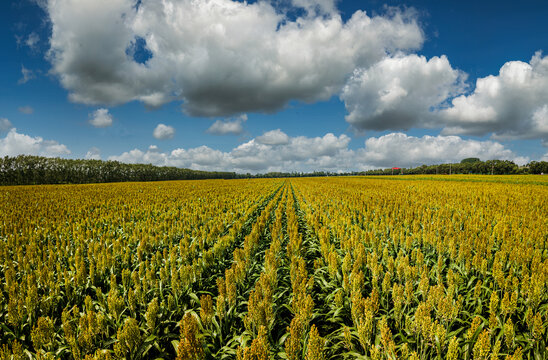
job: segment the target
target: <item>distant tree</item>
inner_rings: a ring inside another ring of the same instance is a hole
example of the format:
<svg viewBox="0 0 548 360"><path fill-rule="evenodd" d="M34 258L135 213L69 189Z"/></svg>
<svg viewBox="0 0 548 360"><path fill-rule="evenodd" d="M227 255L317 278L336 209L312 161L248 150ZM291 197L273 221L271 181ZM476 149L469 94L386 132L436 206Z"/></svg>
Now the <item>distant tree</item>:
<svg viewBox="0 0 548 360"><path fill-rule="evenodd" d="M487 173L492 174L498 175L507 174L513 174L517 172L518 166L514 162L507 160L489 160L485 162L487 169Z"/></svg>
<svg viewBox="0 0 548 360"><path fill-rule="evenodd" d="M529 173L532 174L548 174L548 162L546 161L532 161L527 165L529 169Z"/></svg>
<svg viewBox="0 0 548 360"><path fill-rule="evenodd" d="M478 158L472 157L469 158L466 158L460 161L462 162L459 163L463 164L474 163L482 161Z"/></svg>

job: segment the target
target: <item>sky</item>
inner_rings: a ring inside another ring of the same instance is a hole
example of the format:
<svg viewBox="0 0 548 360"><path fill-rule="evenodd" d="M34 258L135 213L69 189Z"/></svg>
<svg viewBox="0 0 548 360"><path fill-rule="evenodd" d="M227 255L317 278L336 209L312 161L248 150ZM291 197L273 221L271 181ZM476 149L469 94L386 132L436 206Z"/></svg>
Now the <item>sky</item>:
<svg viewBox="0 0 548 360"><path fill-rule="evenodd" d="M195 0L25 0L0 2L0 48L0 156L26 154L68 158L115 160L130 163L148 163L204 170L225 170L243 173L331 171L340 172L454 162L470 157L511 160L519 164L548 159L548 27L544 24L548 13L548 2L540 0L508 1L409 1L285 0L271 1Z"/></svg>

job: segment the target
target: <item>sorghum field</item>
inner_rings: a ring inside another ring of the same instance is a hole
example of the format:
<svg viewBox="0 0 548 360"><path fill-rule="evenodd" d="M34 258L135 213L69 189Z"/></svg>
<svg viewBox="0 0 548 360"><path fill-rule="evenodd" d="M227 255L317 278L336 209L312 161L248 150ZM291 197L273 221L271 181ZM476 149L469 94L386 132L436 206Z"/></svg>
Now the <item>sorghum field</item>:
<svg viewBox="0 0 548 360"><path fill-rule="evenodd" d="M443 176L415 177L395 176L391 178L356 177L130 183L86 185L0 187L0 359L271 359L467 359L474 360L516 359L548 360L548 178L541 176Z"/></svg>

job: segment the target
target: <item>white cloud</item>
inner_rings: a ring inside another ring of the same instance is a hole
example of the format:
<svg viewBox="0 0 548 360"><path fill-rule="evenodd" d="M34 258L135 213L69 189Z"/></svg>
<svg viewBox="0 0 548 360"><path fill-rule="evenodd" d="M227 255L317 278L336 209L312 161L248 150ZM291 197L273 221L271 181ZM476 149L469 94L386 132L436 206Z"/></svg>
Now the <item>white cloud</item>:
<svg viewBox="0 0 548 360"><path fill-rule="evenodd" d="M168 159L165 161L174 166L194 168L208 170L212 170L219 167L220 164L222 168L228 168L227 164L230 163L230 156L226 153L212 149L206 146L201 146L199 147L186 150L184 149L176 149L171 152Z"/></svg>
<svg viewBox="0 0 548 360"><path fill-rule="evenodd" d="M477 157L484 161L492 159L511 160L521 164L527 163L529 159L518 156L498 142L489 141L466 140L456 136L432 136L426 135L422 137L409 136L403 133L391 133L377 138L371 137L365 141L365 148L361 153L366 163L382 167L398 166L403 167L413 167L428 164L454 162L460 162L463 158Z"/></svg>
<svg viewBox="0 0 548 360"><path fill-rule="evenodd" d="M33 33L30 33L25 41L25 45L29 47L32 51L37 50L39 41L40 41L40 37L35 32L31 32Z"/></svg>
<svg viewBox="0 0 548 360"><path fill-rule="evenodd" d="M290 138L286 145L270 145L262 144L254 139L250 141L240 145L231 151L229 155L233 166L239 169L257 171L280 171L285 168L288 171L297 171L301 169L313 170L315 165L329 158L343 158L346 153L350 138L344 134L339 136L329 133L321 137L310 138L302 136ZM325 164L331 166L335 164Z"/></svg>
<svg viewBox="0 0 548 360"><path fill-rule="evenodd" d="M16 129L12 128L4 138L0 138L0 156L14 156L23 154L30 155L38 155L42 156L53 157L71 154L70 150L64 145L52 140L44 140L41 136L33 137L24 134L18 133Z"/></svg>
<svg viewBox="0 0 548 360"><path fill-rule="evenodd" d="M0 132L6 131L12 128L13 126L11 122L6 118L0 118Z"/></svg>
<svg viewBox="0 0 548 360"><path fill-rule="evenodd" d="M156 148L145 151L134 149L108 159L131 163L151 163L157 165L182 167L203 170L215 170L234 171L242 173L286 172L297 171L309 172L314 171L330 171L334 172L357 171L390 166L411 167L427 164L449 162L459 162L466 157L478 157L483 160L494 159L508 159L520 164L526 163L529 159L518 156L498 142L488 141L465 140L457 136L432 136L414 137L399 133L393 133L380 137L367 139L364 147L355 150L349 149L350 138L344 134L337 136L329 133L321 137L289 137L285 143L269 144L262 143L256 138L246 142L227 152L216 150L206 146L188 149L179 148L169 152L161 152Z"/></svg>
<svg viewBox="0 0 548 360"><path fill-rule="evenodd" d="M154 149L150 149L145 152L138 149L133 149L132 151L125 152L118 156L112 156L108 159L132 164L138 163L151 164L162 166L169 165L167 161L168 154L158 152Z"/></svg>
<svg viewBox="0 0 548 360"><path fill-rule="evenodd" d="M23 106L18 108L18 111L24 114L31 114L35 111L34 110L31 106Z"/></svg>
<svg viewBox="0 0 548 360"><path fill-rule="evenodd" d="M18 82L19 85L24 84L31 80L35 78L36 76L32 70L28 69L23 65L21 67L22 78L19 79Z"/></svg>
<svg viewBox="0 0 548 360"><path fill-rule="evenodd" d="M416 127L436 127L436 116L430 111L440 105L449 97L462 93L465 87L464 82L466 76L461 72L452 68L446 56L434 57L428 60L423 56L413 54L405 56L401 55L385 58L369 68L356 70L345 86L340 96L344 102L349 113L346 117L347 121L358 129L390 130L404 130Z"/></svg>
<svg viewBox="0 0 548 360"><path fill-rule="evenodd" d="M501 68L497 76L491 75L477 80L475 89L471 94L460 96L452 100L452 106L441 113L446 124L444 134L459 134L482 135L492 133L494 139L539 138L548 140L548 56L542 57L539 51L533 57L529 63L518 61L511 61L504 64Z"/></svg>
<svg viewBox="0 0 548 360"><path fill-rule="evenodd" d="M293 0L294 5L305 8L307 14L294 20L285 15L284 11L265 1L251 3L228 0L196 1L186 0L142 1L137 8L131 0L84 0L80 1L52 0L47 5L52 28L48 57L52 65L52 71L69 92L72 101L88 104L118 104L136 100L153 107L175 100L182 101L184 110L193 116L225 116L251 111L272 112L284 107L291 100L313 102L327 99L338 93L354 69L368 67L389 54L419 48L423 41L423 35L412 12L390 11L386 15L369 17L364 11L356 11L346 23L335 9L333 0ZM143 39L152 56L144 64L135 61L127 49L134 49L137 39Z"/></svg>
<svg viewBox="0 0 548 360"><path fill-rule="evenodd" d="M205 132L216 135L227 135L231 134L236 135L242 134L244 130L243 127L243 123L247 120L247 116L248 115L244 114L235 119L227 120L218 120L213 123Z"/></svg>
<svg viewBox="0 0 548 360"><path fill-rule="evenodd" d="M340 97L345 103L348 113L345 119L357 129L390 130L406 130L412 128L442 128L442 135L472 135L481 136L490 134L494 140L505 139L540 139L548 142L548 56L544 57L538 51L528 63L517 61L509 61L502 66L498 75L492 75L478 79L472 92L465 94L465 90L470 86L465 83L466 74L452 68L446 56L434 57L427 61L423 56L411 55L398 55L387 57L370 67L357 69L342 90Z"/></svg>
<svg viewBox="0 0 548 360"><path fill-rule="evenodd" d="M546 104L541 107L537 108L533 113L532 118L532 128L542 134L548 134L548 104Z"/></svg>
<svg viewBox="0 0 548 360"><path fill-rule="evenodd" d="M348 157L350 153L347 148L350 138L345 135L336 136L332 134L326 134L325 136L312 138L302 137L291 138L287 144L278 146L261 144L254 139L240 145L229 152L224 152L204 146L188 149L179 148L167 153L160 152L156 149L144 151L137 149L125 152L118 156L112 156L108 159L131 163L151 163L157 165L166 165L205 170L222 170L242 172L291 171L312 171L318 168L336 171L345 164L350 167L352 159Z"/></svg>
<svg viewBox="0 0 548 360"><path fill-rule="evenodd" d="M99 148L95 147L91 147L87 152L85 156L85 159L92 160L101 160L101 152Z"/></svg>
<svg viewBox="0 0 548 360"><path fill-rule="evenodd" d="M193 1L187 0L141 1L137 7L133 0L49 0L47 10L52 28L48 57L54 74L68 91L71 101L87 104L120 104L136 100L152 108L173 101L181 101L185 112L194 116L224 117L247 112L275 112L292 101L317 102L338 94L348 110L347 121L357 129L402 130L413 128L442 128L442 135L491 135L493 139L538 138L548 144L548 58L538 53L529 62L509 61L501 67L499 74L478 79L472 92L466 92L465 73L453 68L445 56L427 58L408 53L421 48L424 38L413 11L388 10L386 14L373 17L359 10L344 22L336 6L338 0L304 0L243 2L232 0ZM207 131L214 134L239 134L243 132L243 121L229 119L217 120ZM295 138L290 138L281 133L268 132L254 139L253 146L291 145ZM22 84L35 75L22 66ZM133 55L149 51L150 58L137 62ZM148 152L133 153L132 158L140 158ZM329 164L324 157L321 164Z"/></svg>
<svg viewBox="0 0 548 360"><path fill-rule="evenodd" d="M288 144L289 142L289 136L279 129L268 131L263 134L264 135L259 136L256 138L256 142L267 145L279 145Z"/></svg>
<svg viewBox="0 0 548 360"><path fill-rule="evenodd" d="M113 120L112 116L109 112L109 110L104 108L100 108L95 111L91 114L88 115L90 116L89 123L93 126L99 128L109 127L113 124Z"/></svg>
<svg viewBox="0 0 548 360"><path fill-rule="evenodd" d="M309 14L307 15L315 16L323 14L332 14L336 11L336 7L335 0L291 0L292 4L296 7L302 8Z"/></svg>
<svg viewBox="0 0 548 360"><path fill-rule="evenodd" d="M171 139L174 137L175 133L175 129L171 126L159 123L156 127L153 132L154 139L155 138L161 140Z"/></svg>

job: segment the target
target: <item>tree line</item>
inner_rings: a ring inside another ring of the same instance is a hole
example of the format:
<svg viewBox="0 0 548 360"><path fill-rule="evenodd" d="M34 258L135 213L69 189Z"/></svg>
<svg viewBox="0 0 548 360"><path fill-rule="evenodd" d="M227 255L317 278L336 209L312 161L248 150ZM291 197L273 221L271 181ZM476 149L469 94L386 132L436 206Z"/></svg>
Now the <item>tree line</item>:
<svg viewBox="0 0 548 360"><path fill-rule="evenodd" d="M235 172L203 171L147 164L129 164L113 161L52 158L26 155L20 155L16 157L0 157L0 185L70 184L97 183L135 181L154 181L177 180L256 178L297 177L326 176L369 175L422 174L492 174L496 175L509 174L548 174L548 161L532 161L526 166L521 167L511 161L505 160L495 160L481 161L476 158L465 159L459 163L452 163L433 165L424 165L413 168L391 169L393 168L370 170L363 172L353 172L339 173L319 171L307 173L303 172L272 172L260 174L239 174Z"/></svg>
<svg viewBox="0 0 548 360"><path fill-rule="evenodd" d="M37 156L22 155L15 157L8 157L0 158L0 185L64 184L100 183L113 182L138 181L186 180L207 179L233 179L241 176L233 172L222 172L202 171L173 167L161 167L148 164L129 164L113 161L51 158Z"/></svg>
<svg viewBox="0 0 548 360"><path fill-rule="evenodd" d="M467 158L458 163L448 163L433 165L423 165L413 168L400 168L394 169L390 168L365 171L360 174L367 175L389 175L404 174L408 175L421 174L478 174L489 175L532 174L548 174L548 162L544 161L533 161L525 166L519 166L512 161L506 160L492 160L482 161L477 158Z"/></svg>

